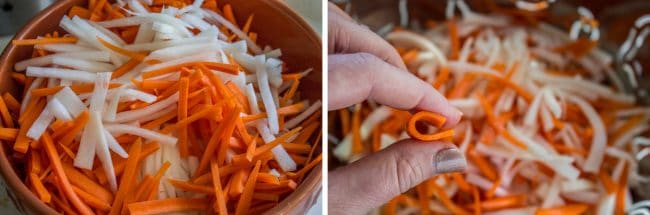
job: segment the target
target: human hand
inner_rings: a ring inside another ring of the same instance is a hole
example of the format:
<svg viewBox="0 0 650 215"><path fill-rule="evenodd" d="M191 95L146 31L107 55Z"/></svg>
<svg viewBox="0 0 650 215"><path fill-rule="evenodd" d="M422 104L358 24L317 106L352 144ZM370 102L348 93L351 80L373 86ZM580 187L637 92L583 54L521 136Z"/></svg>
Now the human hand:
<svg viewBox="0 0 650 215"><path fill-rule="evenodd" d="M451 127L459 123L462 113L450 105L446 99L429 84L409 73L397 52L391 45L367 28L356 23L346 14L331 3L329 6L328 61L329 110L344 108L368 99L395 108L409 110L421 110L439 113L447 118L445 127ZM328 202L329 214L362 214L387 202L395 196L406 191L434 175L451 172L463 171L466 167L466 161L454 144L441 142L424 142L406 138L379 152L365 157L351 164L329 172Z"/></svg>

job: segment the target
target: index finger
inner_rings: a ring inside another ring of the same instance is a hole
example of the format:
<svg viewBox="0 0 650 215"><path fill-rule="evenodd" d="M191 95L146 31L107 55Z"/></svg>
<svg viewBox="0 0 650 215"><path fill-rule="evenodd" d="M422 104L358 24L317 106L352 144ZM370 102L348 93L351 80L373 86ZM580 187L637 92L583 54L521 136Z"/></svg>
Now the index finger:
<svg viewBox="0 0 650 215"><path fill-rule="evenodd" d="M408 72L385 62L371 54L365 53L359 53L357 54L346 54L330 55L328 58L329 71L328 76L328 98L330 110L343 108L370 99L382 104L399 109L408 110L414 109L434 112L443 115L447 120L444 127L453 126L458 123L461 117L462 113L448 102L446 98L433 88L430 84L425 82Z"/></svg>

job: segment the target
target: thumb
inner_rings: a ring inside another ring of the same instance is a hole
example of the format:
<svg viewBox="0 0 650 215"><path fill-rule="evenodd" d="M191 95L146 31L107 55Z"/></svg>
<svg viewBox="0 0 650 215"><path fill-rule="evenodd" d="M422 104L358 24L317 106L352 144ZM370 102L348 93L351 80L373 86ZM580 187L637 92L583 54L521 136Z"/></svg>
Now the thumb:
<svg viewBox="0 0 650 215"><path fill-rule="evenodd" d="M444 173L464 171L467 165L465 159L456 146L450 143L434 142L425 142L409 139L398 142L381 151L363 158L353 163L335 170L329 173L329 185L328 190L329 194L328 203L329 212L333 214L362 214L387 202L394 197L406 191L433 176Z"/></svg>

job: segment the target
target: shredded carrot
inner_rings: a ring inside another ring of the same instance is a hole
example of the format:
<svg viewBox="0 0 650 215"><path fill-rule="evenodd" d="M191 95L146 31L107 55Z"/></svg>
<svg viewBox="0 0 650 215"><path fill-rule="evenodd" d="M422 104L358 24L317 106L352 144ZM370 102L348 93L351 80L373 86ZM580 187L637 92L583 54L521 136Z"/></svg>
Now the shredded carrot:
<svg viewBox="0 0 650 215"><path fill-rule="evenodd" d="M226 64L211 62L196 62L194 63L184 63L168 67L163 68L156 70L142 73L142 78L146 79L166 74L178 71L179 70L184 67L190 67L197 64L201 64L210 69L237 75L238 71L236 66L230 64Z"/></svg>
<svg viewBox="0 0 650 215"><path fill-rule="evenodd" d="M416 122L420 121L424 121L432 124L437 127L441 127L445 123L446 119L440 115L430 112L421 111L413 115L409 121L408 126L407 133L412 137L419 140L426 141L434 141L454 136L454 130L452 129L442 131L437 133L431 134L423 134L418 131L416 127Z"/></svg>
<svg viewBox="0 0 650 215"><path fill-rule="evenodd" d="M213 181L214 191L216 196L215 207L215 212L217 212L220 214L225 214L229 213L227 211L225 197L224 191L223 191L220 179L219 167L215 160L211 160L210 162L211 167L212 183Z"/></svg>
<svg viewBox="0 0 650 215"><path fill-rule="evenodd" d="M97 37L97 39L102 45L111 50L122 55L126 56L139 61L143 61L146 56L145 54L130 51L117 46L106 41L99 37Z"/></svg>
<svg viewBox="0 0 650 215"><path fill-rule="evenodd" d="M12 40L12 45L19 46L35 45L39 44L43 44L64 43L74 43L78 41L78 39L74 37L63 37L59 38L51 38L31 39Z"/></svg>
<svg viewBox="0 0 650 215"><path fill-rule="evenodd" d="M588 210L589 206L585 204L571 204L567 205L549 208L539 209L536 211L535 215L578 215L583 214Z"/></svg>
<svg viewBox="0 0 650 215"><path fill-rule="evenodd" d="M133 184L135 180L135 176L138 164L139 157L142 149L142 143L140 137L130 146L129 153L129 158L127 159L125 169L120 181L119 187L117 191L109 214L117 214L121 213L126 195L129 195ZM133 211L130 212L133 213Z"/></svg>
<svg viewBox="0 0 650 215"><path fill-rule="evenodd" d="M1 128L0 126L0 140L11 141L15 141L18 135L19 130L18 129L10 128Z"/></svg>
<svg viewBox="0 0 650 215"><path fill-rule="evenodd" d="M89 19L91 14L91 13L88 9L78 6L73 6L68 12L68 17L73 17L77 16L84 19Z"/></svg>
<svg viewBox="0 0 650 215"><path fill-rule="evenodd" d="M357 104L353 113L352 120L352 128L351 126L352 132L352 137L353 147L352 149L354 153L359 153L361 152L363 148L362 144L360 128L361 124L361 105Z"/></svg>
<svg viewBox="0 0 650 215"><path fill-rule="evenodd" d="M453 59L458 59L460 50L460 39L458 35L458 28L456 22L456 20L452 18L452 19L448 20L447 22L447 26L448 28L451 47L451 51L450 58Z"/></svg>
<svg viewBox="0 0 650 215"><path fill-rule="evenodd" d="M67 176L64 171L57 151L52 140L47 131L42 135L41 140L48 155L52 168L62 187L63 191L72 204L80 213L85 214L94 214L91 210L86 204L82 202L78 196L73 190Z"/></svg>
<svg viewBox="0 0 650 215"><path fill-rule="evenodd" d="M36 174L32 172L32 173L29 174L29 178L31 183L40 199L42 201L46 203L50 203L51 199L51 196L49 192L45 187L40 179Z"/></svg>
<svg viewBox="0 0 650 215"><path fill-rule="evenodd" d="M133 203L128 205L128 210L131 215L147 215L167 213L181 212L194 211L205 211L208 207L208 203L206 199L200 198L168 198L170 199L156 200Z"/></svg>
<svg viewBox="0 0 650 215"><path fill-rule="evenodd" d="M19 112L20 108L20 104L9 92L5 92L2 97L3 98L6 105L9 110L15 113Z"/></svg>

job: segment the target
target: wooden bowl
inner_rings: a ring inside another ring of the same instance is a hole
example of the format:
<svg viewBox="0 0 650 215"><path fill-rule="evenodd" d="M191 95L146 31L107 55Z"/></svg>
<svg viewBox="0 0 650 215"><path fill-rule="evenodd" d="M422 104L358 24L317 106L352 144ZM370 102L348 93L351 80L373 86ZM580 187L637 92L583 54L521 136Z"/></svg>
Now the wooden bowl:
<svg viewBox="0 0 650 215"><path fill-rule="evenodd" d="M246 20L249 14L255 14L255 21L250 28L259 35L258 40L262 46L267 45L281 49L283 54L282 59L293 73L310 68L314 69L309 76L304 78L301 87L302 96L313 101L322 99L322 68L321 43L320 38L306 22L280 0L221 0L219 5L229 3L237 11L235 15L238 20ZM26 186L22 180L24 176L22 171L16 171L11 156L13 152L10 143L0 143L0 170L8 186L10 197L20 212L28 214L56 214L54 210L39 200ZM268 212L268 214L304 214L315 202L321 191L321 169L320 165L313 169L295 191ZM17 33L14 39L31 39L59 29L58 24L62 17L72 6L85 4L85 0L62 0L52 5L37 15L21 30ZM17 98L21 97L22 89L11 79L11 73L16 62L31 57L32 47L26 46L17 47L9 44L0 57L0 93L9 92Z"/></svg>

